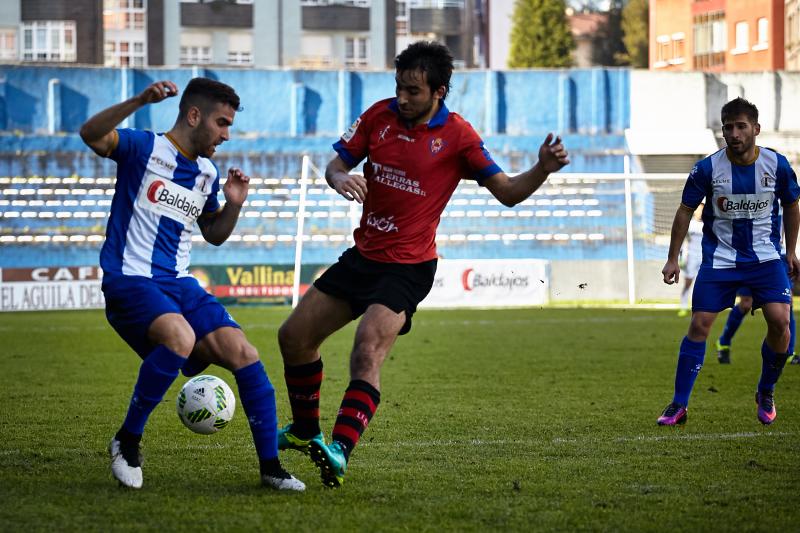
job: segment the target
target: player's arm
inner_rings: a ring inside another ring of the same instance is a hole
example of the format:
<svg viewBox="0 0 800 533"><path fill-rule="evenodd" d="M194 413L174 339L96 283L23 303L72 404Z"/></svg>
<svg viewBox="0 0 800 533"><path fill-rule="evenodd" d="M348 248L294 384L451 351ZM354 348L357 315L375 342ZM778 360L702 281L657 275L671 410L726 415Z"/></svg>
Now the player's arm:
<svg viewBox="0 0 800 533"><path fill-rule="evenodd" d="M681 203L676 212L672 226L670 242L667 261L662 271L664 283L673 284L678 282L680 273L679 260L680 250L688 231L689 225L694 212L694 209Z"/></svg>
<svg viewBox="0 0 800 533"><path fill-rule="evenodd" d="M94 152L103 157L109 157L119 141L115 127L126 118L145 105L159 102L169 97L177 95L178 91L177 87L172 81L159 81L152 84L139 94L123 102L114 105L94 115L83 124L80 130L80 135L85 144L91 148Z"/></svg>
<svg viewBox="0 0 800 533"><path fill-rule="evenodd" d="M367 192L367 180L362 176L349 173L353 169L338 155L327 164L325 172L325 178L330 187L345 198L349 200L354 200L362 204L366 198Z"/></svg>
<svg viewBox="0 0 800 533"><path fill-rule="evenodd" d="M492 175L482 183L492 194L498 200L506 206L511 207L526 199L545 182L550 173L558 171L569 163L568 153L561 140L560 136L555 136L550 132L539 149L539 160L532 168L516 176L511 177L502 172Z"/></svg>
<svg viewBox="0 0 800 533"><path fill-rule="evenodd" d="M791 278L796 279L800 273L800 260L797 259L796 251L798 232L800 228L800 209L798 206L798 201L794 201L792 204L783 206L783 219L786 249L786 260Z"/></svg>
<svg viewBox="0 0 800 533"><path fill-rule="evenodd" d="M222 208L212 213L203 214L198 220L198 225L205 240L211 244L218 246L225 242L235 227L243 204L247 197L250 178L237 168L231 168L228 172L226 184L222 187L226 202Z"/></svg>

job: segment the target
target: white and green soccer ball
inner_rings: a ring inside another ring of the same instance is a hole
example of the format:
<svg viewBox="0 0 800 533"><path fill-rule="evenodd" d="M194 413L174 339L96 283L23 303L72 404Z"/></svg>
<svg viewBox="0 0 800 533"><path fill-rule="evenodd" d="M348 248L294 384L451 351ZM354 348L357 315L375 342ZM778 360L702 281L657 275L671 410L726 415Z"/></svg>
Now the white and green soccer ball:
<svg viewBox="0 0 800 533"><path fill-rule="evenodd" d="M236 399L230 387L221 379L212 375L200 375L191 379L183 386L178 395L176 405L178 416L185 426L197 434L212 434L226 427L232 419L235 411Z"/></svg>

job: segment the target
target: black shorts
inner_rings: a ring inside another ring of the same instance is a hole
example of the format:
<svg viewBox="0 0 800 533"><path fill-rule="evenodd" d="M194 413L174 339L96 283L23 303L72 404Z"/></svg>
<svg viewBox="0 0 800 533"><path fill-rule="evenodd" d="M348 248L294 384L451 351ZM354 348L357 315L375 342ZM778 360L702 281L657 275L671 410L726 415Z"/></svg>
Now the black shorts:
<svg viewBox="0 0 800 533"><path fill-rule="evenodd" d="M405 312L406 320L399 334L406 334L411 328L412 317L418 305L429 293L433 284L437 263L436 259L417 264L383 263L364 258L354 246L344 252L336 263L326 270L313 284L317 289L331 296L347 301L352 309L354 319L362 315L371 304L382 304L397 313Z"/></svg>

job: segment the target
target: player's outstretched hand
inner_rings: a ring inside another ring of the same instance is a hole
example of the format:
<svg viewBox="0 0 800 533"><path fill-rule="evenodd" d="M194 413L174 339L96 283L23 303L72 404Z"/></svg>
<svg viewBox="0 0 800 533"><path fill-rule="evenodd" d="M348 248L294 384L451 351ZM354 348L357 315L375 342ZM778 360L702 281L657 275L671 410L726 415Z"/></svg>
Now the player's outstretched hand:
<svg viewBox="0 0 800 533"><path fill-rule="evenodd" d="M178 93L178 88L173 82L164 80L155 82L148 86L139 96L142 104L148 104L160 102L167 98L176 96Z"/></svg>
<svg viewBox="0 0 800 533"><path fill-rule="evenodd" d="M669 284L673 284L678 283L680 275L680 268L677 261L668 260L662 270L663 279L664 283Z"/></svg>
<svg viewBox="0 0 800 533"><path fill-rule="evenodd" d="M226 202L239 206L243 204L247 197L250 177L246 175L238 168L229 168L226 182L223 187L223 192Z"/></svg>
<svg viewBox="0 0 800 533"><path fill-rule="evenodd" d="M562 142L560 136L555 136L550 132L539 149L539 163L546 172L550 173L558 171L569 163L568 153Z"/></svg>
<svg viewBox="0 0 800 533"><path fill-rule="evenodd" d="M345 198L349 200L354 200L359 203L363 203L366 197L367 191L367 181L363 176L351 174L343 172L336 172L331 179L334 189Z"/></svg>

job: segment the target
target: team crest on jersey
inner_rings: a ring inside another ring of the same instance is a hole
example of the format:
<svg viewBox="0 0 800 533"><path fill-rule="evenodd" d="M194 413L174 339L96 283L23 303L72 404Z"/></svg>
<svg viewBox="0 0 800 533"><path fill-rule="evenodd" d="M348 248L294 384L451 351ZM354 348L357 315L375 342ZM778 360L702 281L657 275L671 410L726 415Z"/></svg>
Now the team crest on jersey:
<svg viewBox="0 0 800 533"><path fill-rule="evenodd" d="M437 138L431 140L430 146L430 150L433 155L438 153L447 146L447 142L438 136Z"/></svg>
<svg viewBox="0 0 800 533"><path fill-rule="evenodd" d="M380 131L379 136L379 141L384 141L388 132L390 128L390 125L387 125Z"/></svg>
<svg viewBox="0 0 800 533"><path fill-rule="evenodd" d="M342 136L342 138L345 142L349 142L355 134L361 122L361 118L359 116L354 122L347 130Z"/></svg>
<svg viewBox="0 0 800 533"><path fill-rule="evenodd" d="M773 188L775 184L775 177L771 175L768 172L764 172L762 177L761 179L761 183L762 187L767 188Z"/></svg>

